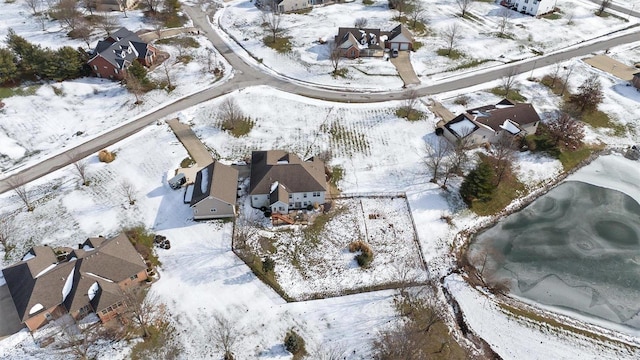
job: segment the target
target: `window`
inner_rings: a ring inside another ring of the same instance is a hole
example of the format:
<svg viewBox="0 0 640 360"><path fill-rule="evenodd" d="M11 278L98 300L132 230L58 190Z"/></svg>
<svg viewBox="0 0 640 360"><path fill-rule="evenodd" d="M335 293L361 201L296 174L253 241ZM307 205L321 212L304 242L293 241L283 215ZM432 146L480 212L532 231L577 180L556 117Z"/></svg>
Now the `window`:
<svg viewBox="0 0 640 360"><path fill-rule="evenodd" d="M280 206L278 208L279 211L284 211L284 207Z"/></svg>
<svg viewBox="0 0 640 360"><path fill-rule="evenodd" d="M212 208L211 207L210 212L212 212L212 213L217 211L217 209L216 208Z"/></svg>
<svg viewBox="0 0 640 360"><path fill-rule="evenodd" d="M304 193L303 196L303 198L307 198L307 193Z"/></svg>
<svg viewBox="0 0 640 360"><path fill-rule="evenodd" d="M257 201L258 199L259 201L259 197L258 196L254 196L254 198L253 199Z"/></svg>
<svg viewBox="0 0 640 360"><path fill-rule="evenodd" d="M103 309L101 313L104 315L107 314L107 310L105 309L104 311Z"/></svg>
<svg viewBox="0 0 640 360"><path fill-rule="evenodd" d="M114 68L114 73L118 74L119 70L116 68Z"/></svg>
<svg viewBox="0 0 640 360"><path fill-rule="evenodd" d="M131 275L130 280L134 280L138 278L138 275L136 274L132 276Z"/></svg>
<svg viewBox="0 0 640 360"><path fill-rule="evenodd" d="M94 65L93 66L94 71L97 71L97 67L98 66Z"/></svg>
<svg viewBox="0 0 640 360"><path fill-rule="evenodd" d="M288 197L290 199L292 199L293 195L292 197L292 194L289 194Z"/></svg>
<svg viewBox="0 0 640 360"><path fill-rule="evenodd" d="M320 197L320 192L313 192L313 197Z"/></svg>

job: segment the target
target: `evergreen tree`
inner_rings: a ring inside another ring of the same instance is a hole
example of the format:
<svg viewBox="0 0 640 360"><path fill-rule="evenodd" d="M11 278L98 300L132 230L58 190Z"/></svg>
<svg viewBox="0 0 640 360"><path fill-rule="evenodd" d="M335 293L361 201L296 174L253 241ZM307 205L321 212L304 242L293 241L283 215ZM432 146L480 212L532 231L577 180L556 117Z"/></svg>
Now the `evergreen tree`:
<svg viewBox="0 0 640 360"><path fill-rule="evenodd" d="M4 48L0 48L0 84L5 83L9 81L17 79L19 76L19 72L15 60L13 53L8 49Z"/></svg>
<svg viewBox="0 0 640 360"><path fill-rule="evenodd" d="M144 84L149 81L146 77L147 75L147 71L146 69L141 63L137 61L133 61L131 65L127 68L127 72L134 77L139 81Z"/></svg>
<svg viewBox="0 0 640 360"><path fill-rule="evenodd" d="M485 201L489 200L495 187L493 183L494 172L489 164L483 161L481 161L465 178L460 189L460 194L465 202L469 205L475 200Z"/></svg>

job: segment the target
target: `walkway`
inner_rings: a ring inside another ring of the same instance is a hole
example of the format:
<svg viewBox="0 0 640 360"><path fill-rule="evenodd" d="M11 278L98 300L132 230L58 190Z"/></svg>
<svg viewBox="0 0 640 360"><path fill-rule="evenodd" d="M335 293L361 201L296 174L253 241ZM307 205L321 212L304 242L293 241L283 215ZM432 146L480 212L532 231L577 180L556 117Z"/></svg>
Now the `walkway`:
<svg viewBox="0 0 640 360"><path fill-rule="evenodd" d="M398 51L398 57L395 58L391 57L391 62L396 68L398 72L404 83L405 87L409 85L416 85L421 83L417 76L412 66L410 59L410 51Z"/></svg>
<svg viewBox="0 0 640 360"><path fill-rule="evenodd" d="M427 105L429 109L435 116L440 118L443 122L443 124L455 118L455 115L451 112L439 102L433 99L430 99L430 104L427 104ZM441 124L439 120L438 125Z"/></svg>
<svg viewBox="0 0 640 360"><path fill-rule="evenodd" d="M171 128L176 136L186 149L189 154L199 167L204 167L213 162L214 160L209 151L192 130L191 127L182 123L177 119L172 119L167 121L167 123Z"/></svg>

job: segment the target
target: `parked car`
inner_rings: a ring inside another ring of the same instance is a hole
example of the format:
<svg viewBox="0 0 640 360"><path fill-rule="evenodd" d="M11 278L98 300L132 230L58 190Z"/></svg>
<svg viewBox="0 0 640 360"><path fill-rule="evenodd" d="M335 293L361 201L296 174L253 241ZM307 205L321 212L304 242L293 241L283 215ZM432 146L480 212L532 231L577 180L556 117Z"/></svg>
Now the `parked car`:
<svg viewBox="0 0 640 360"><path fill-rule="evenodd" d="M392 49L391 52L391 56L394 58L398 57L398 49Z"/></svg>
<svg viewBox="0 0 640 360"><path fill-rule="evenodd" d="M182 173L180 173L168 180L168 183L171 188L175 190L176 189L180 188L180 187L187 182L185 175Z"/></svg>

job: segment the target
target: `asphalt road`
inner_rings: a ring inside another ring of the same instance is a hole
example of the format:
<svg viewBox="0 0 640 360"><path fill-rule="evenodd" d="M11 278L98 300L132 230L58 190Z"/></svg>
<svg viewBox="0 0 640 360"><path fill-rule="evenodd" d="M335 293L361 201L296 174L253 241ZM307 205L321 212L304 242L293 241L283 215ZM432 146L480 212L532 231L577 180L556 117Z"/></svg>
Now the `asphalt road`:
<svg viewBox="0 0 640 360"><path fill-rule="evenodd" d="M184 10L193 19L194 23L208 38L234 69L234 75L232 79L220 85L196 93L188 97L169 104L149 114L123 125L89 141L20 171L10 177L0 180L0 193L6 192L16 185L27 183L85 157L126 138L159 119L230 92L256 85L267 85L283 91L311 98L337 102L370 103L404 99L409 96L408 90L377 92L361 92L351 89L337 90L301 84L297 81L269 74L245 62L243 58L234 53L207 22L206 15L198 9L184 6ZM499 79L513 72L524 73L536 68L542 67L616 46L640 40L639 28L633 33L587 42L583 46L513 63L499 68L476 71L429 84L428 78L422 81L427 84L412 88L420 97L465 88Z"/></svg>

